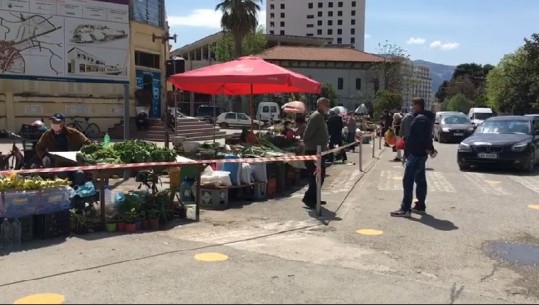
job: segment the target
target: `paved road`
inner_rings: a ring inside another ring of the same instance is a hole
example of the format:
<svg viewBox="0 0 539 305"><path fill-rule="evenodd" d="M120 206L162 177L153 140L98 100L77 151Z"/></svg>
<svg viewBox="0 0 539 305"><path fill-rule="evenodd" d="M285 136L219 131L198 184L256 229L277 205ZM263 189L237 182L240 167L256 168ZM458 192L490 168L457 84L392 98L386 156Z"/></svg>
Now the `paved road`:
<svg viewBox="0 0 539 305"><path fill-rule="evenodd" d="M242 303L374 303L472 303L535 303L539 301L538 270L502 264L490 258L484 250L486 242L496 240L521 241L536 244L539 236L538 210L529 209L527 205L538 204L539 177L505 172L483 173L460 173L455 164L456 145L438 145L439 157L429 161L429 184L428 216L416 216L411 220L390 218L388 212L397 208L401 193L402 166L390 161L394 155L387 149L365 175L360 173L354 165L334 165L328 169L329 176L322 195L327 202L322 223L299 202L302 190L286 198L237 207L223 212L204 211L201 223L182 225L167 231L129 235L99 234L75 237L62 241L28 244L26 251L0 257L0 303L11 303L24 296L40 293L55 293L64 297L66 303L90 302L103 303L179 302ZM226 255L205 257L215 262L198 261L195 255L208 252ZM365 160L370 160L369 151L365 149ZM358 154L349 154L352 161Z"/></svg>

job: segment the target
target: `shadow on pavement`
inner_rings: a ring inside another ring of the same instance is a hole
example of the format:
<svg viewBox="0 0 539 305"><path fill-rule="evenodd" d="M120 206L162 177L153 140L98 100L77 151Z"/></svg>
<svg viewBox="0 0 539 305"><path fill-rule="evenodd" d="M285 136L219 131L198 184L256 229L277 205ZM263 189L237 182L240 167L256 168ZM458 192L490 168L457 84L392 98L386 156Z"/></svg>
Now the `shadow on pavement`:
<svg viewBox="0 0 539 305"><path fill-rule="evenodd" d="M448 220L444 220L438 219L431 215L426 214L428 215L422 215L421 218L408 218L412 221L418 222L431 227L438 230L443 231L449 231L458 230L459 228L452 222Z"/></svg>
<svg viewBox="0 0 539 305"><path fill-rule="evenodd" d="M324 222L336 221L340 221L343 219L341 218L336 216L336 213L327 209L323 206L321 208L321 220L326 221ZM318 217L315 209L311 209L305 208L309 210L308 215L313 218L319 221L319 217Z"/></svg>

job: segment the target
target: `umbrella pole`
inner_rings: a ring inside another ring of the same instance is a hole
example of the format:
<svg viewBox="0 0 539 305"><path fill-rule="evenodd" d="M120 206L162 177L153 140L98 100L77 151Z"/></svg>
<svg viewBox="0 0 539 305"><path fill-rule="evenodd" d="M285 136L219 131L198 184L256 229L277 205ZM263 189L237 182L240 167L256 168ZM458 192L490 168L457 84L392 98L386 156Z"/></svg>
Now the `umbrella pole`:
<svg viewBox="0 0 539 305"><path fill-rule="evenodd" d="M251 82L250 87L250 110L251 126L251 131L254 132L254 127L253 129L254 124L253 111L254 111L253 100L253 85Z"/></svg>

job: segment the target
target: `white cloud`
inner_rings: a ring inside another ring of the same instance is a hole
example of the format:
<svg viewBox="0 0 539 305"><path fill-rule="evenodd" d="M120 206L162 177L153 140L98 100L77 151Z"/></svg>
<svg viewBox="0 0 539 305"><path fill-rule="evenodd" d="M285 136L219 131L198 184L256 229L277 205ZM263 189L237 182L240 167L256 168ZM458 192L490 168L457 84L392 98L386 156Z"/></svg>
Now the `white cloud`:
<svg viewBox="0 0 539 305"><path fill-rule="evenodd" d="M456 42L450 42L444 43L440 41L434 41L430 44L430 48L436 49L447 50L452 50L458 48L460 44Z"/></svg>
<svg viewBox="0 0 539 305"><path fill-rule="evenodd" d="M424 38L420 38L412 37L405 43L410 44L419 45L423 45L426 41L426 39Z"/></svg>
<svg viewBox="0 0 539 305"><path fill-rule="evenodd" d="M367 39L371 38L371 35L366 33L365 34L365 39Z"/></svg>
<svg viewBox="0 0 539 305"><path fill-rule="evenodd" d="M201 27L215 29L221 29L221 22L222 12L211 9L196 9L192 11L190 15L182 16L167 16L169 26L174 27L182 26L191 27ZM266 21L266 11L260 11L258 15L259 24L265 27Z"/></svg>

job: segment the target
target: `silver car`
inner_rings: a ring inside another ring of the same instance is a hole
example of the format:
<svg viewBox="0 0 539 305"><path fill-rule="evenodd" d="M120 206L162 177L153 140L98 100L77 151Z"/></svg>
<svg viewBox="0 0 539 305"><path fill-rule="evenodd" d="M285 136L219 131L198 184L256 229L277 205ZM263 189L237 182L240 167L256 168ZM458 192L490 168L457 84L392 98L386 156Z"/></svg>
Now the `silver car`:
<svg viewBox="0 0 539 305"><path fill-rule="evenodd" d="M442 115L436 119L433 131L434 135L434 140L439 141L440 143L458 140L460 141L466 138L472 134L474 130L472 123L466 115L462 113L448 113Z"/></svg>

